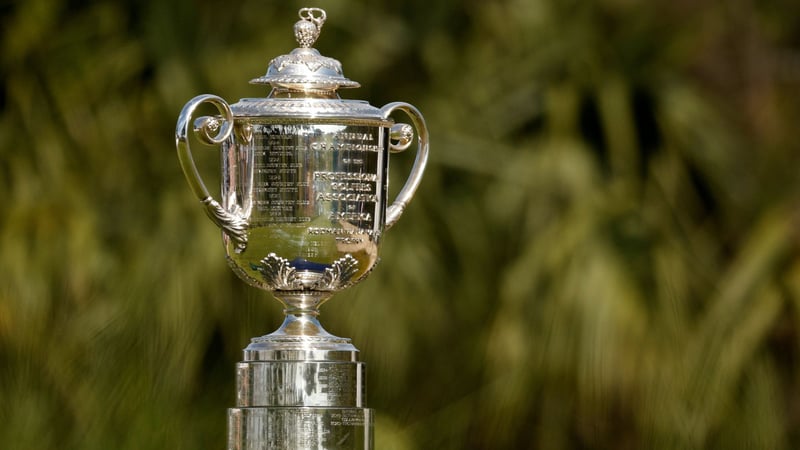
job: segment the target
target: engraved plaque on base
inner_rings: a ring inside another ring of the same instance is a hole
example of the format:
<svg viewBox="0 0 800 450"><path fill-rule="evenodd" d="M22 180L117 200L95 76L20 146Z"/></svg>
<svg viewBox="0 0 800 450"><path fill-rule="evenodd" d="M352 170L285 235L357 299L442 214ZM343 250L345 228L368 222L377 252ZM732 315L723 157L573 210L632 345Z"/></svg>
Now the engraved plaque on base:
<svg viewBox="0 0 800 450"><path fill-rule="evenodd" d="M229 449L246 450L321 449L361 450L373 448L373 410L361 408L345 408L285 407L283 408L234 408L229 411Z"/></svg>

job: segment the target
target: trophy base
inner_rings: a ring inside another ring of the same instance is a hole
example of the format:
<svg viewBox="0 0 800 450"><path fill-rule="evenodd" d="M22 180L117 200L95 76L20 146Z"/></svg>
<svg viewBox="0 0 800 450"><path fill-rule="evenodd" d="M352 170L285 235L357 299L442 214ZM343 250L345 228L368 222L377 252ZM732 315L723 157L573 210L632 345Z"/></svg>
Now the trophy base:
<svg viewBox="0 0 800 450"><path fill-rule="evenodd" d="M373 446L373 410L366 408L366 364L358 361L358 351L347 338L336 337L324 330L314 314L287 312L284 322L276 332L253 339L244 352L244 361L237 364L237 406L228 410L228 450L274 450L299 449L326 450L371 450Z"/></svg>

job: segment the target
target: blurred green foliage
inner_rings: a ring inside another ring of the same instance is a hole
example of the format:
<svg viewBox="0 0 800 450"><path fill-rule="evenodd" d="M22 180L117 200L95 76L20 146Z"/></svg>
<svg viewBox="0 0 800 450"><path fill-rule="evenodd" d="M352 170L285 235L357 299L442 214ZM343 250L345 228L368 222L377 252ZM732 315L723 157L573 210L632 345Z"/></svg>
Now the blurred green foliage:
<svg viewBox="0 0 800 450"><path fill-rule="evenodd" d="M369 366L370 405L377 410L376 441L379 449L788 449L800 447L800 253L798 245L800 82L800 3L790 0L720 2L607 0L387 1L330 0L312 3L245 0L225 3L181 0L29 0L0 4L0 406L0 449L224 449L226 408L234 405L234 366L249 338L272 331L280 322L280 305L236 279L226 266L218 233L187 189L173 150L173 126L182 105L195 94L214 93L233 101L268 93L245 82L263 73L270 58L293 49L291 30L299 6L324 6L329 18L317 48L343 62L345 74L365 87L342 95L381 105L398 99L413 103L426 115L432 138L432 161L416 200L384 241L381 265L368 280L323 307L323 323L336 334L352 337ZM393 156L394 192L410 167L410 156ZM219 170L211 151L200 158L209 179Z"/></svg>

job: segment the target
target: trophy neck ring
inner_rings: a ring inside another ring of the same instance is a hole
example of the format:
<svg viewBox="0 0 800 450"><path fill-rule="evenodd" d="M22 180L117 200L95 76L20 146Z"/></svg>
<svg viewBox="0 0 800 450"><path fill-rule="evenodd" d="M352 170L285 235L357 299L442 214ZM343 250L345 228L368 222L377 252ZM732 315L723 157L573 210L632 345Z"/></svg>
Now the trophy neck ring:
<svg viewBox="0 0 800 450"><path fill-rule="evenodd" d="M315 317L319 315L319 307L331 297L335 293L331 291L272 291L273 295L284 305L284 312L287 316L291 315L296 316L308 316Z"/></svg>
<svg viewBox="0 0 800 450"><path fill-rule="evenodd" d="M324 329L316 317L318 313L306 312L301 314L287 313L281 326L274 332L264 336L252 339L250 344L245 350L245 360L250 361L285 360L356 361L358 350L352 344L350 339L336 336Z"/></svg>

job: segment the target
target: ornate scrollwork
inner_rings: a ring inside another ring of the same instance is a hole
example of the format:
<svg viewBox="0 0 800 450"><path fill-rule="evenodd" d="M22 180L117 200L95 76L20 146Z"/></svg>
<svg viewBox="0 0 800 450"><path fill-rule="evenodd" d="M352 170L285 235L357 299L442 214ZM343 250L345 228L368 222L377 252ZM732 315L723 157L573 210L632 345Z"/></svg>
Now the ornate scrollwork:
<svg viewBox="0 0 800 450"><path fill-rule="evenodd" d="M278 290L297 290L298 286L302 286L298 278L296 270L287 259L278 256L274 253L271 253L260 261L262 265L257 267L264 278L265 282L273 289Z"/></svg>
<svg viewBox="0 0 800 450"><path fill-rule="evenodd" d="M337 291L349 285L354 275L358 272L359 264L358 260L349 254L335 261L322 272L298 271L288 259L277 256L274 252L261 260L261 265L253 265L252 267L260 272L267 284L272 290L293 291Z"/></svg>
<svg viewBox="0 0 800 450"><path fill-rule="evenodd" d="M402 123L395 123L390 129L390 137L391 141L389 146L390 152L395 153L406 150L412 143L414 136L413 126Z"/></svg>
<svg viewBox="0 0 800 450"><path fill-rule="evenodd" d="M287 67L303 65L310 71L316 72L324 68L341 75L343 71L341 63L333 58L325 57L313 52L297 52L292 54L278 56L271 61L270 65L276 68L277 72L281 72ZM305 78L298 78L302 80Z"/></svg>
<svg viewBox="0 0 800 450"><path fill-rule="evenodd" d="M189 135L191 120L196 109L204 103L209 103L217 108L221 115L220 117L201 117L193 122L195 135L203 142L214 145L223 144L230 136L234 125L233 114L229 105L222 98L211 95L201 95L194 98L186 104L180 114L176 128L176 145L179 161L187 181L193 193L201 201L208 216L217 225L235 242L237 251L243 251L247 244L247 224L244 218L223 208L217 201L212 198L201 177L194 162L190 148Z"/></svg>
<svg viewBox="0 0 800 450"><path fill-rule="evenodd" d="M337 290L347 285L358 270L359 263L352 255L348 254L333 263L331 267L326 269L321 278L316 282L316 290Z"/></svg>
<svg viewBox="0 0 800 450"><path fill-rule="evenodd" d="M365 102L346 100L308 99L274 99L244 98L231 107L239 117L255 117L261 115L303 116L311 112L320 117L339 117L343 116L358 117L365 119L375 119L374 125L385 125L386 120L381 119L379 109ZM301 78L287 80L292 83L305 81Z"/></svg>
<svg viewBox="0 0 800 450"><path fill-rule="evenodd" d="M211 220L218 226L234 241L237 251L242 251L246 249L248 237L247 234L248 225L246 221L240 217L227 211L216 201L212 197L208 197L201 202L204 204L206 213Z"/></svg>
<svg viewBox="0 0 800 450"><path fill-rule="evenodd" d="M211 145L218 145L225 141L229 135L231 124L224 121L219 118L211 116L203 116L195 120L193 124L195 133L202 142Z"/></svg>

